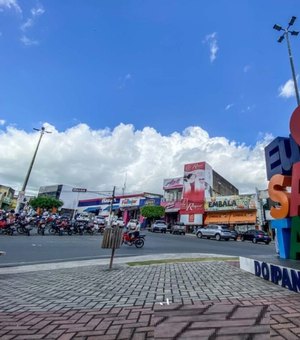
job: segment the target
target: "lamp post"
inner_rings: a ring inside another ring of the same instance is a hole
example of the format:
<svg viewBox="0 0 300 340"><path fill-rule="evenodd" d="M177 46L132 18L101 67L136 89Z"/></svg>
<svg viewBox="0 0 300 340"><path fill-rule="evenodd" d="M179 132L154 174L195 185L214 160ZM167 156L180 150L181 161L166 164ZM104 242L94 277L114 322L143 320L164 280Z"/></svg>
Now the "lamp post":
<svg viewBox="0 0 300 340"><path fill-rule="evenodd" d="M50 131L46 131L44 126L40 129L33 128L35 129L33 130L40 131L40 135L35 151L28 170L21 190L19 193L16 208L16 212L19 212L20 208L25 196L25 192L27 185L32 169L34 163L38 150L41 140L45 132L46 133L51 133Z"/></svg>
<svg viewBox="0 0 300 340"><path fill-rule="evenodd" d="M289 58L291 67L293 80L294 84L295 92L298 106L300 105L300 101L298 88L297 81L294 64L293 59L290 42L289 37L289 33L293 36L297 36L299 33L299 31L291 31L290 28L294 23L297 17L293 16L292 17L287 27L288 28L282 28L282 26L275 24L272 28L278 31L283 31L284 33L278 38L278 42L280 43L286 38L288 49Z"/></svg>

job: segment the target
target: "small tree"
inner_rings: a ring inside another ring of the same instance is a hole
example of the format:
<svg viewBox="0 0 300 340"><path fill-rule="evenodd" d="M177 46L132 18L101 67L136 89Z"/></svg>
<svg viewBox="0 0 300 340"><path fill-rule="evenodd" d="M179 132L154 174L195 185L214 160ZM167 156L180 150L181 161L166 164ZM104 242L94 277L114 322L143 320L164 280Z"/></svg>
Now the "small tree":
<svg viewBox="0 0 300 340"><path fill-rule="evenodd" d="M165 213L165 208L161 206L145 206L141 208L141 215L146 218L150 220L150 223L155 219L161 218Z"/></svg>
<svg viewBox="0 0 300 340"><path fill-rule="evenodd" d="M57 208L56 209L60 207L64 204L63 201L60 200L52 197L44 196L39 196L39 197L31 199L29 202L29 205L34 209L40 208L49 210L55 208Z"/></svg>

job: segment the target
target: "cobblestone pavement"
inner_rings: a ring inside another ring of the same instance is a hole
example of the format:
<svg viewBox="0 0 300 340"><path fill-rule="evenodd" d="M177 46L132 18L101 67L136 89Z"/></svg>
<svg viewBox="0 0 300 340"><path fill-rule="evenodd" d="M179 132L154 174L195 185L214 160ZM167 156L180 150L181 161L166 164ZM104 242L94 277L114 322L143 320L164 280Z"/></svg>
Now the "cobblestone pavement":
<svg viewBox="0 0 300 340"><path fill-rule="evenodd" d="M300 332L300 296L254 276L228 263L219 262L197 262L134 267L118 266L110 272L103 266L92 266L60 270L42 271L30 273L0 275L1 292L0 309L0 339L139 339L167 338L178 339L265 339L269 331L269 317L271 326L271 337L275 339L297 339Z"/></svg>

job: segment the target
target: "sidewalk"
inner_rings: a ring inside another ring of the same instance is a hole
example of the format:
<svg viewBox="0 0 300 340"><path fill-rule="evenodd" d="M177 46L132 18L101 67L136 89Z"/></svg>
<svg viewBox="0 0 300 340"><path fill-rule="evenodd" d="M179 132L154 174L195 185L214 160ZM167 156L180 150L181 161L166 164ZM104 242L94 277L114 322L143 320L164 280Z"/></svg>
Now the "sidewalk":
<svg viewBox="0 0 300 340"><path fill-rule="evenodd" d="M27 272L3 272L13 268L0 268L1 293L0 306L0 339L75 339L108 339L270 339L270 329L272 339L298 339L300 332L300 295L279 287L240 270L236 261L225 262L221 261L180 263L130 267L119 261L131 262L137 260L130 258L116 260L113 271L108 271L107 265L101 265L87 261L78 266L53 269L50 264L48 269L32 268ZM189 257L185 254L176 255L169 255L169 257Z"/></svg>

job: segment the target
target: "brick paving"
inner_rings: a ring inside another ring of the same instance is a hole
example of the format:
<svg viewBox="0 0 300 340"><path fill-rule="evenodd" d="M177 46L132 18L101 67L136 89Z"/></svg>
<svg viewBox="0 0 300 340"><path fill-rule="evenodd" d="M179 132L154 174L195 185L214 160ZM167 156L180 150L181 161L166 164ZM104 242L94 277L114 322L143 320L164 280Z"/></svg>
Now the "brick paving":
<svg viewBox="0 0 300 340"><path fill-rule="evenodd" d="M0 274L1 289L0 298L0 339L105 339L228 339L300 339L300 295L289 291L241 270L229 263L217 262L198 262L131 267L117 266L110 272L103 266L94 266L17 274Z"/></svg>

